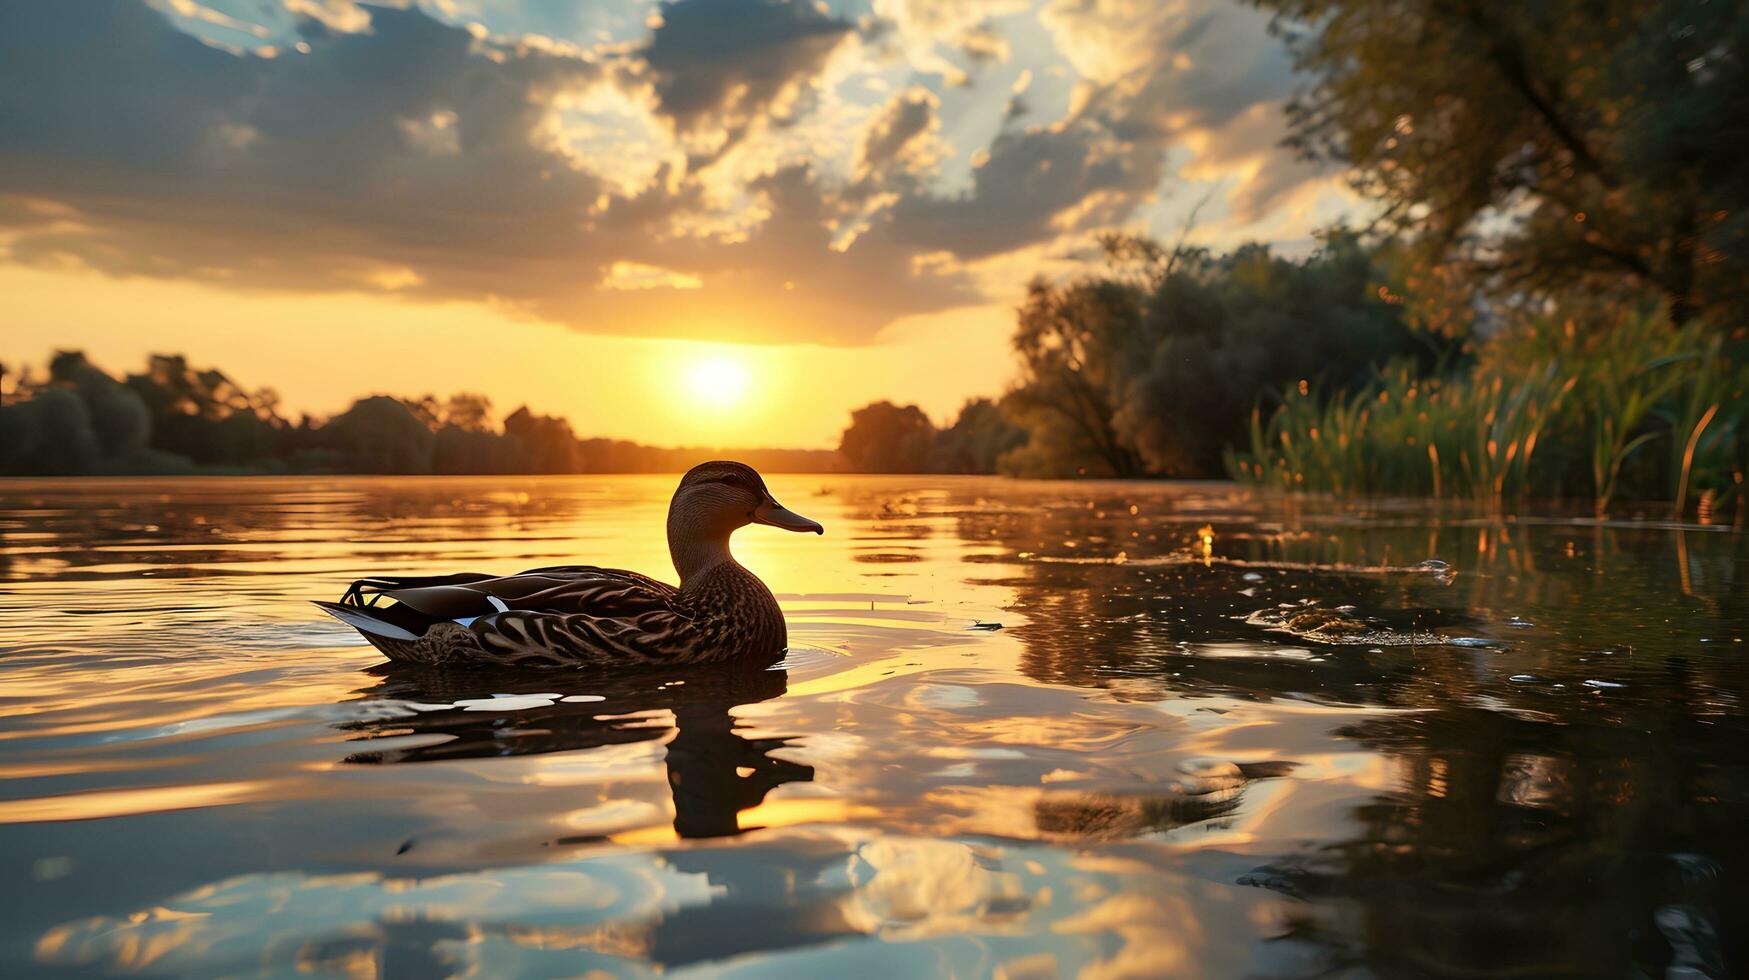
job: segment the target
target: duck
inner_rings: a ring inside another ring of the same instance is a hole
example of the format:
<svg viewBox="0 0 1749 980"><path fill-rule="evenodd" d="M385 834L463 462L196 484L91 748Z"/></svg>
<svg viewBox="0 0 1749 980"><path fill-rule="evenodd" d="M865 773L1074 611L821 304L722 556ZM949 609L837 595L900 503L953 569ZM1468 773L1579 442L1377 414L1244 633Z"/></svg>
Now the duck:
<svg viewBox="0 0 1749 980"><path fill-rule="evenodd" d="M787 627L775 597L759 578L732 558L729 538L741 528L755 523L791 531L824 534L823 526L778 504L755 469L740 462L719 460L699 464L683 474L667 512L666 533L678 587L633 571L587 565L547 566L505 576L466 572L440 576L362 578L351 583L339 600L314 603L354 629L391 660L438 666L560 667L657 666L779 658L787 647Z"/></svg>

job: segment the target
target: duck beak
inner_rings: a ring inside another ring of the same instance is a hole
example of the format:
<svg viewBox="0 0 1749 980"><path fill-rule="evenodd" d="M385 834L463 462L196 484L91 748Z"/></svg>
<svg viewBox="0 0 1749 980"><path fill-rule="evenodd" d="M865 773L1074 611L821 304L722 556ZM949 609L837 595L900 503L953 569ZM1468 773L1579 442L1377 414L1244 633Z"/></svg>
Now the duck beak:
<svg viewBox="0 0 1749 980"><path fill-rule="evenodd" d="M798 532L811 532L824 535L823 527L818 523L793 512L779 504L774 500L768 499L755 510L754 521L758 523Z"/></svg>

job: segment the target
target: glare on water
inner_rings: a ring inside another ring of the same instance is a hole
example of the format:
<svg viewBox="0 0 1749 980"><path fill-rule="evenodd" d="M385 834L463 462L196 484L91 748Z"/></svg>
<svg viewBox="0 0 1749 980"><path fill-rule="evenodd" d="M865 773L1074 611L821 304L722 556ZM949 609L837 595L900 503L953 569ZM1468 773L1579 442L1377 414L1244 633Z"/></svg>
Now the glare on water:
<svg viewBox="0 0 1749 980"><path fill-rule="evenodd" d="M1217 485L1028 483L964 478L773 476L777 498L827 526L826 538L747 528L735 551L782 599L792 647L779 669L693 668L638 674L443 671L393 666L311 605L368 572L419 574L588 562L671 576L661 528L673 477L0 482L0 895L0 973L247 975L640 975L691 968L754 975L1303 975L1351 967L1386 973L1723 970L1743 958L1743 826L1749 823L1745 536L1727 529L1540 518L1505 522L1407 505L1287 505Z"/></svg>

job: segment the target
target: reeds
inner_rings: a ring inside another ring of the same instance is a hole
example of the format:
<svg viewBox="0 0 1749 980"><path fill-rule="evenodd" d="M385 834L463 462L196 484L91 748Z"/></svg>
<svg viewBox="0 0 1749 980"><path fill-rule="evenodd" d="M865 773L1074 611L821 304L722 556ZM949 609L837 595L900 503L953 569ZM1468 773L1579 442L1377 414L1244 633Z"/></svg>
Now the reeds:
<svg viewBox="0 0 1749 980"><path fill-rule="evenodd" d="M1228 470L1237 480L1290 491L1469 498L1494 510L1529 496L1589 496L1601 516L1625 489L1640 498L1673 499L1676 513L1686 512L1691 496L1707 495L1712 513L1740 494L1748 371L1725 358L1720 334L1696 323L1673 329L1660 314L1634 313L1584 331L1571 321L1537 320L1485 342L1469 369L1421 377L1406 363L1389 364L1366 390L1323 397L1315 390L1291 387L1274 413L1253 412L1248 448L1227 453ZM1662 442L1669 452L1650 451Z"/></svg>

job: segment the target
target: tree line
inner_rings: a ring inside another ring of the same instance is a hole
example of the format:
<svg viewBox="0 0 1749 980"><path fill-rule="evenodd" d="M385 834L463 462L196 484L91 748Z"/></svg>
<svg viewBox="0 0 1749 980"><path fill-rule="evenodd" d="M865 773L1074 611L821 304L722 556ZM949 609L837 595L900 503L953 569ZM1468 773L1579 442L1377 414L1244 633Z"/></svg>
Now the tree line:
<svg viewBox="0 0 1749 980"><path fill-rule="evenodd" d="M1001 399L972 399L949 427L937 431L918 408L879 402L856 411L841 441L840 452L852 469L870 472L973 472L1044 478L1214 477L1223 474L1223 451L1242 437L1260 392L1277 392L1285 381L1345 390L1367 382L1375 365L1400 358L1428 366L1451 355L1458 341L1415 328L1413 313L1400 301L1400 247L1367 245L1356 232L1329 233L1312 253L1294 260L1256 243L1222 255L1198 248L1166 249L1147 239L1112 235L1104 239L1105 270L1064 284L1035 280L1019 308L1012 342L1021 376Z"/></svg>
<svg viewBox="0 0 1749 980"><path fill-rule="evenodd" d="M345 411L328 419L284 417L273 389L249 390L218 369L194 367L182 355L152 355L143 371L115 378L75 350L56 353L43 373L20 371L0 409L0 475L170 475L204 473L533 474L673 472L714 456L729 455L770 471L820 471L838 468L837 457L829 451L776 449L659 448L623 440L576 437L569 421L521 407L497 421L490 399L478 394L412 398L374 395L358 399Z"/></svg>

